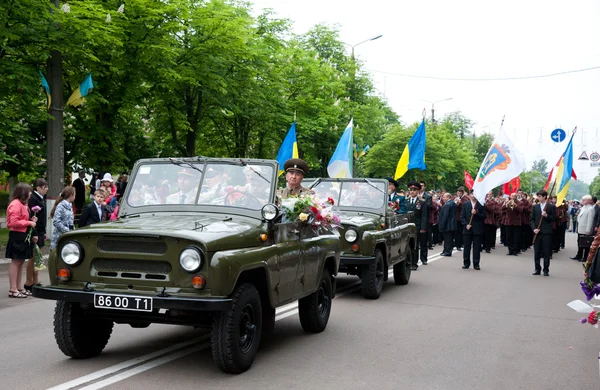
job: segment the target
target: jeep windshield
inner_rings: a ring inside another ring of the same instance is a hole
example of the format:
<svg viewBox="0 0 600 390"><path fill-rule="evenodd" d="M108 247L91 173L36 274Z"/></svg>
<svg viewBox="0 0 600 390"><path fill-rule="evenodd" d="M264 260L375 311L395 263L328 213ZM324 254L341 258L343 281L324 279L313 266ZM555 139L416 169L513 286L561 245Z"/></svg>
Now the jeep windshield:
<svg viewBox="0 0 600 390"><path fill-rule="evenodd" d="M355 208L379 210L385 206L386 194L387 187L385 182L377 180L363 179L351 179L337 180L319 179L312 188L319 199L324 200L328 198L334 199L336 205L340 208Z"/></svg>
<svg viewBox="0 0 600 390"><path fill-rule="evenodd" d="M272 183L273 177L273 167L269 165L248 164L240 160L240 163L204 162L199 163L172 159L174 160L159 163L153 162L140 165L133 180L130 184L131 188L126 199L127 205L133 208L141 208L145 206L159 206L172 207L172 205L227 206L244 208L254 210L259 210L266 204L272 202L274 187Z"/></svg>

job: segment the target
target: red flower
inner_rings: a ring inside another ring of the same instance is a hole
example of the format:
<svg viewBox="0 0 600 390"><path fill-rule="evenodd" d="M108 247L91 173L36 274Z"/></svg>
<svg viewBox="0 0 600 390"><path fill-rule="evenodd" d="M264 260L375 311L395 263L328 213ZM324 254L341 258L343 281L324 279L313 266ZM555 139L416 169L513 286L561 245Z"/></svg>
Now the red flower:
<svg viewBox="0 0 600 390"><path fill-rule="evenodd" d="M592 325L594 325L598 323L597 312L593 311L589 314L588 318L588 322Z"/></svg>
<svg viewBox="0 0 600 390"><path fill-rule="evenodd" d="M316 218L318 221L322 221L324 219L322 215L320 214L316 214Z"/></svg>
<svg viewBox="0 0 600 390"><path fill-rule="evenodd" d="M310 209L312 213L317 214L319 213L319 211L317 207L313 206L311 206Z"/></svg>
<svg viewBox="0 0 600 390"><path fill-rule="evenodd" d="M333 199L330 197L328 197L327 202L331 204L333 207L334 203L334 199Z"/></svg>

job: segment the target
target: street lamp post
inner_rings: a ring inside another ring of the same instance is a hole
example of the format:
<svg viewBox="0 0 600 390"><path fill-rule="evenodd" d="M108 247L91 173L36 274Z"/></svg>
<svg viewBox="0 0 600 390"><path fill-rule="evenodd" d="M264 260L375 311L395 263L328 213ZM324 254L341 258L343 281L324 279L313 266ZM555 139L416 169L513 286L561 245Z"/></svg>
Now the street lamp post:
<svg viewBox="0 0 600 390"><path fill-rule="evenodd" d="M435 123L434 110L434 105L437 103L445 101L448 101L454 99L451 97L449 98L448 98L440 100L433 102L423 99L422 100L431 104L432 105L431 112L432 119L432 123Z"/></svg>
<svg viewBox="0 0 600 390"><path fill-rule="evenodd" d="M353 45L343 42L340 42L343 44L351 48L351 75L352 85L351 94L351 98L354 102L355 98L354 93L355 75L356 65L354 49L358 46L362 44L367 42L376 40L382 37L382 34L373 37L360 42Z"/></svg>

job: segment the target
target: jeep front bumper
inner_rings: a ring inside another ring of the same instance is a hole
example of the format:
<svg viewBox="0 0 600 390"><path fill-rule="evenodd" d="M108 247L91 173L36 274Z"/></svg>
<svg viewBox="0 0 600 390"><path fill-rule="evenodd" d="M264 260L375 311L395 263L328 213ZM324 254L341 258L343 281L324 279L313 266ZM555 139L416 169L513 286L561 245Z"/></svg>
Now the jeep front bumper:
<svg viewBox="0 0 600 390"><path fill-rule="evenodd" d="M232 306L232 299L228 298L196 298L169 296L151 295L147 296L152 299L154 309L169 309L199 311L210 311L214 312L231 310ZM128 295L118 292L102 292L77 290L58 288L49 286L41 287L33 286L33 296L39 298L60 301L80 303L94 305L94 295L97 293L108 295L117 295L121 296Z"/></svg>

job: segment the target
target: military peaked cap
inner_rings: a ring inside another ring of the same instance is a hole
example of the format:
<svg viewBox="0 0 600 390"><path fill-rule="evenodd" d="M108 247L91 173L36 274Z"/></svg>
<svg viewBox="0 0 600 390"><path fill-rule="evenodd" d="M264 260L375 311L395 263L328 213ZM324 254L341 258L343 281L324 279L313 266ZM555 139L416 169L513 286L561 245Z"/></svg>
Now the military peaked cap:
<svg viewBox="0 0 600 390"><path fill-rule="evenodd" d="M420 184L418 182L414 181L410 181L408 184L408 188L417 188L415 189L420 190L421 188Z"/></svg>
<svg viewBox="0 0 600 390"><path fill-rule="evenodd" d="M303 160L298 158L291 158L293 159L288 159L284 164L284 168L285 172L292 171L296 171L301 172L304 174L308 173L309 169L309 167L307 163Z"/></svg>

